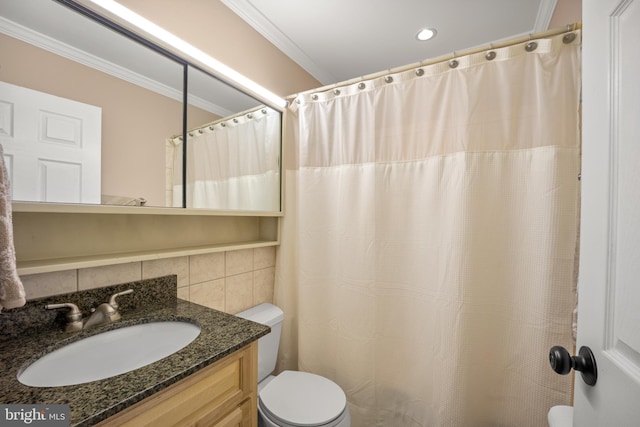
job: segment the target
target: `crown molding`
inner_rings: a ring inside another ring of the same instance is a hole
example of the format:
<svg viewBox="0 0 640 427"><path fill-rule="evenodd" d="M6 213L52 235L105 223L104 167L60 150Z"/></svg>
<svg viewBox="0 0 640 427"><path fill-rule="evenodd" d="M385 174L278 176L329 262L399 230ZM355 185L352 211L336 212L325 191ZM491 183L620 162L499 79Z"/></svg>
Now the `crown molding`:
<svg viewBox="0 0 640 427"><path fill-rule="evenodd" d="M311 75L323 84L335 83L336 79L333 75L319 66L300 48L259 11L249 0L221 0L221 2L252 27Z"/></svg>
<svg viewBox="0 0 640 427"><path fill-rule="evenodd" d="M557 4L557 0L541 0L537 15L534 24L533 33L543 32L549 29L550 23Z"/></svg>

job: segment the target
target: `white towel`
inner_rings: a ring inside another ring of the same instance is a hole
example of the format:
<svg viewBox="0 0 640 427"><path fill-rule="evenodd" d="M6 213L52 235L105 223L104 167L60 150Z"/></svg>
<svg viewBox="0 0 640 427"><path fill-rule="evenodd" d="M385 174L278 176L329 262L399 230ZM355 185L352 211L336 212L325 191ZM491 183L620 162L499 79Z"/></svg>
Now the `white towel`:
<svg viewBox="0 0 640 427"><path fill-rule="evenodd" d="M26 303L24 287L17 273L16 264L16 260L13 236L12 211L10 194L10 187L7 169L4 160L4 154L2 145L0 145L0 252L0 309L20 307Z"/></svg>

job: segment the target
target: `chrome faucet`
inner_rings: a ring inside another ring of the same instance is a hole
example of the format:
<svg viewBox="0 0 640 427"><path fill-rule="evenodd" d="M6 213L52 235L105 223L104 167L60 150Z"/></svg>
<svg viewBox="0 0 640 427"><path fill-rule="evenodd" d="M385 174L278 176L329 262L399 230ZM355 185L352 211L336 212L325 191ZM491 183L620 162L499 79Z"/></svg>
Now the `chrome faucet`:
<svg viewBox="0 0 640 427"><path fill-rule="evenodd" d="M72 303L50 304L46 305L45 309L69 308L70 309L66 316L67 322L65 326L65 332L72 332L90 328L97 325L114 322L120 320L121 316L118 310L118 305L116 298L120 296L132 293L134 289L129 289L112 295L111 296L108 303L101 303L98 307L91 309L91 314L88 318L82 319L82 313L76 305Z"/></svg>

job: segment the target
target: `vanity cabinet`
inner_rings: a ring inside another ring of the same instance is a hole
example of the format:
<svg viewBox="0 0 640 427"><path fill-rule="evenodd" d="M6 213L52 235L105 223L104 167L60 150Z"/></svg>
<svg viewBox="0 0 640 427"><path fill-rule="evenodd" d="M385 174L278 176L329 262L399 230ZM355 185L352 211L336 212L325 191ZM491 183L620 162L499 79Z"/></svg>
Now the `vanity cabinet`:
<svg viewBox="0 0 640 427"><path fill-rule="evenodd" d="M129 426L134 427L185 426L202 427L206 426L225 427L255 427L257 423L257 363L258 341L254 342L192 375L128 408L98 424L102 427Z"/></svg>

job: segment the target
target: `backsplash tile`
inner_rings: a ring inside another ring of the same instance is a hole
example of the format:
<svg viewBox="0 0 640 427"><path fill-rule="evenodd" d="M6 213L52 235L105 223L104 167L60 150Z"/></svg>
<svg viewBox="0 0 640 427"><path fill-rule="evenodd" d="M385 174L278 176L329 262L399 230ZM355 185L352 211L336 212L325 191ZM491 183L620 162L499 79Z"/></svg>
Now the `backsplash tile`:
<svg viewBox="0 0 640 427"><path fill-rule="evenodd" d="M249 308L253 306L253 272L250 272L226 277L225 296L226 301L225 310L227 313L234 314Z"/></svg>
<svg viewBox="0 0 640 427"><path fill-rule="evenodd" d="M209 281L221 278L225 276L225 252L221 252L217 253L214 253L189 256L189 282L191 285L202 282Z"/></svg>
<svg viewBox="0 0 640 427"><path fill-rule="evenodd" d="M253 271L253 305L257 305L266 302L272 302L273 300L275 276L275 268L273 267Z"/></svg>
<svg viewBox="0 0 640 427"><path fill-rule="evenodd" d="M189 257L184 256L174 258L154 260L146 261L142 262L142 279L157 277L169 274L173 274L177 275L177 285L179 288L189 286Z"/></svg>
<svg viewBox="0 0 640 427"><path fill-rule="evenodd" d="M268 246L270 247L254 248L254 262L253 269L256 270L262 269L270 267L275 267L276 251L274 246Z"/></svg>
<svg viewBox="0 0 640 427"><path fill-rule="evenodd" d="M177 298L182 300L189 301L190 299L190 286L185 286L187 287L183 287L177 288Z"/></svg>
<svg viewBox="0 0 640 427"><path fill-rule="evenodd" d="M78 288L78 274L77 270L68 270L64 271L30 275L21 277L27 298L31 299L45 297L55 295L62 293L75 292Z"/></svg>
<svg viewBox="0 0 640 427"><path fill-rule="evenodd" d="M226 252L226 265L225 276L232 276L243 273L249 272L253 270L254 250L256 249L247 249L243 250L231 251Z"/></svg>
<svg viewBox="0 0 640 427"><path fill-rule="evenodd" d="M189 287L189 301L198 304L202 305L222 311L225 311L225 278L215 280L196 284Z"/></svg>
<svg viewBox="0 0 640 427"><path fill-rule="evenodd" d="M89 289L99 288L110 285L169 275L177 275L177 298L192 302L233 314L263 302L273 302L273 294L275 271L275 247L258 248L179 257L74 270L21 276L29 300Z"/></svg>
<svg viewBox="0 0 640 427"><path fill-rule="evenodd" d="M136 262L134 263L129 263L87 268L78 270L78 290L84 290L105 287L117 283L122 283L136 281L142 279L142 272L141 263Z"/></svg>

